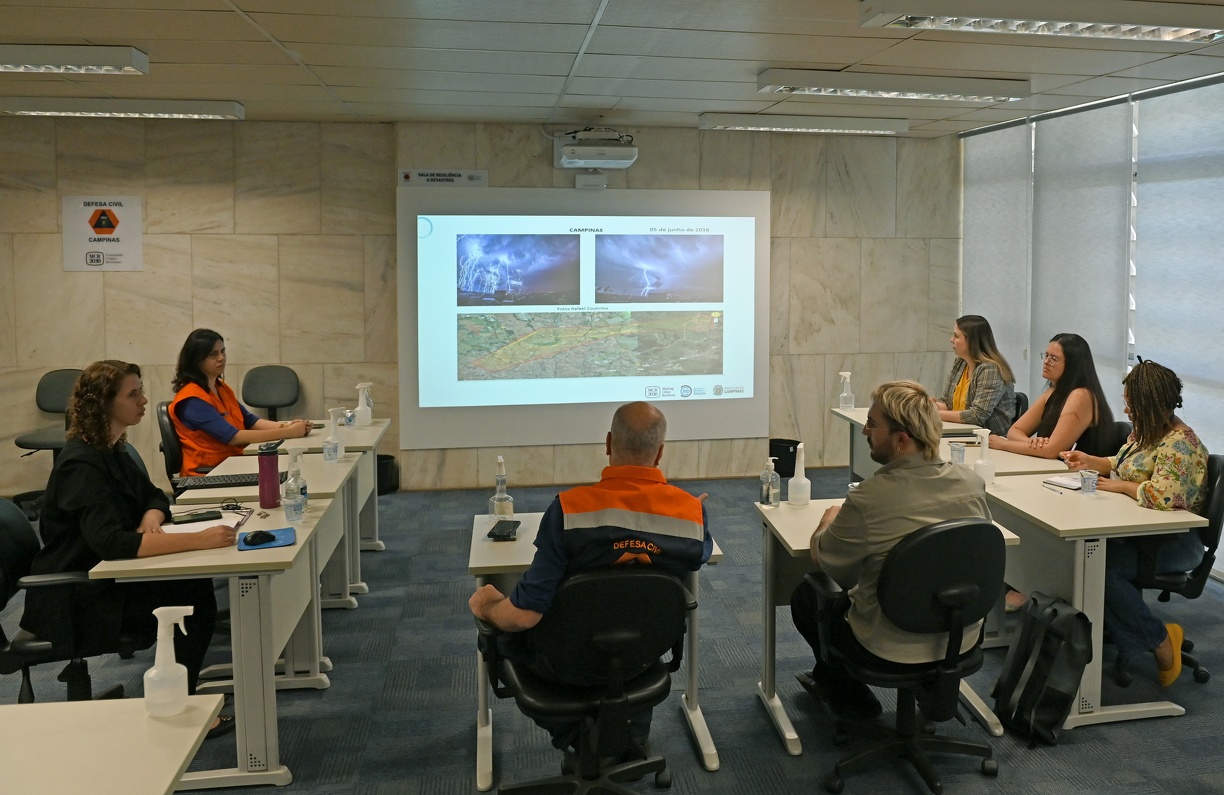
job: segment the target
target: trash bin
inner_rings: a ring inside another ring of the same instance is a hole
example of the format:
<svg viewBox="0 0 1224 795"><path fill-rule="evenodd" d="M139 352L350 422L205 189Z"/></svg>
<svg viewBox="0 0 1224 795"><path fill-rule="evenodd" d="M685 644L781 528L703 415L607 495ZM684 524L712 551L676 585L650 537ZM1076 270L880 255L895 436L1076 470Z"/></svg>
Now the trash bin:
<svg viewBox="0 0 1224 795"><path fill-rule="evenodd" d="M796 454L799 440L771 438L769 444L769 456L775 458L775 469L781 478L789 478L795 475Z"/></svg>
<svg viewBox="0 0 1224 795"><path fill-rule="evenodd" d="M397 492L399 487L399 471L395 456L380 454L376 458L377 478L377 495L383 495Z"/></svg>

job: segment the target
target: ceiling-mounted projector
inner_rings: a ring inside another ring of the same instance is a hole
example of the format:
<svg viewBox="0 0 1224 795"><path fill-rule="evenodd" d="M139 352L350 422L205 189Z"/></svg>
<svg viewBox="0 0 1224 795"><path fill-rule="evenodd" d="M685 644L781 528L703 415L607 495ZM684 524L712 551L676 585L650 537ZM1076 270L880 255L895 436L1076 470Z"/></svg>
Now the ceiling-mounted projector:
<svg viewBox="0 0 1224 795"><path fill-rule="evenodd" d="M620 136L610 131L582 131L554 141L555 166L561 168L606 169L626 169L637 160L638 148L631 143L632 138L628 136ZM600 134L605 137L593 137ZM610 134L617 137L606 137Z"/></svg>

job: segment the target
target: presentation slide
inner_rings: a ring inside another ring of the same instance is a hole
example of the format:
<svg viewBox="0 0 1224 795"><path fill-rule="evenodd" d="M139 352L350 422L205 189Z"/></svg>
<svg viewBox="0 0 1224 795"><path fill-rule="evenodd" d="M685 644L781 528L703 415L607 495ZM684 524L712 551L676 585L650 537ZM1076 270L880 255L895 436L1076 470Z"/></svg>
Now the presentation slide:
<svg viewBox="0 0 1224 795"><path fill-rule="evenodd" d="M636 400L726 400L753 396L755 239L754 217L521 216L428 214L417 216L418 332L421 341L418 363L421 407L540 405Z"/></svg>
<svg viewBox="0 0 1224 795"><path fill-rule="evenodd" d="M443 188L398 189L401 445L405 449L582 443L601 440L614 406L635 400L658 402L669 418L669 438L741 438L768 434L768 194L762 192Z"/></svg>

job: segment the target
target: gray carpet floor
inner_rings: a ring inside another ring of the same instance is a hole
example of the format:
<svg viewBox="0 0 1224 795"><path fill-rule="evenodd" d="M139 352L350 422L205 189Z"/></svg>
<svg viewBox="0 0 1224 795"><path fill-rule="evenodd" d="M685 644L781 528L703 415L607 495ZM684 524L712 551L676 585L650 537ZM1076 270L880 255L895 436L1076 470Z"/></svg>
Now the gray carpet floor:
<svg viewBox="0 0 1224 795"><path fill-rule="evenodd" d="M475 632L466 602L474 586L466 568L472 514L485 509L487 490L391 494L379 498L380 530L388 551L363 553L363 575L370 588L357 609L323 613L325 651L335 665L329 690L278 692L281 756L295 777L287 792L315 795L446 795L475 793ZM720 770L710 773L700 766L681 712L678 678L668 701L656 709L652 735L653 749L667 757L677 793L822 793L821 780L844 750L831 745L832 718L799 687L792 674L812 668L811 652L791 626L788 608L778 609L778 689L805 747L802 756L788 756L755 693L761 658L761 527L753 508L755 479L682 482L693 493L707 492L711 526L726 559L701 573L701 704L720 754ZM1077 729L1064 734L1059 746L1033 748L1012 735L991 739L1001 768L997 780L982 776L972 758L936 757L946 792L1045 795L1061 793L1224 793L1224 677L1199 686L1187 673L1161 696L1150 659L1136 660L1134 682L1127 690L1106 683L1105 704L1168 697L1186 707L1186 716ZM511 702L494 703L495 763L500 781L515 782L556 773L560 759L544 732L519 714ZM1154 604L1157 615L1181 622L1198 645L1207 668L1224 670L1224 587L1214 581L1199 600ZM918 776L899 760L846 780L847 793L917 793L925 791ZM96 689L122 682L131 696L141 694L141 676L153 660L149 651L128 661L109 656L90 661ZM205 743L191 769L234 765L233 735ZM810 470L814 497L833 497L845 492L846 470ZM981 695L988 695L1001 667L1005 651L987 650L985 667L969 680ZM557 488L512 489L518 511L543 511ZM54 680L58 665L36 670L35 690L40 700L63 700L63 685ZM967 726L945 722L938 731L959 737L988 738L971 718ZM0 678L0 703L16 703L19 676ZM0 625L11 634L21 610L20 596L0 613ZM207 662L228 659L228 637L217 635ZM892 719L893 694L880 690L885 722ZM632 787L643 793L655 791L648 777Z"/></svg>

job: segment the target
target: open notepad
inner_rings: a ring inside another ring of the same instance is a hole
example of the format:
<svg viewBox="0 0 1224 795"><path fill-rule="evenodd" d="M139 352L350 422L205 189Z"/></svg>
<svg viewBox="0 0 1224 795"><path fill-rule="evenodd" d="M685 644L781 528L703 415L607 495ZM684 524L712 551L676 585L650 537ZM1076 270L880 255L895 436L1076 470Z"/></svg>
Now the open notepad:
<svg viewBox="0 0 1224 795"><path fill-rule="evenodd" d="M1081 488L1081 477L1077 474L1069 474L1065 475L1057 475L1045 478L1043 482L1059 487L1067 489L1078 490Z"/></svg>

